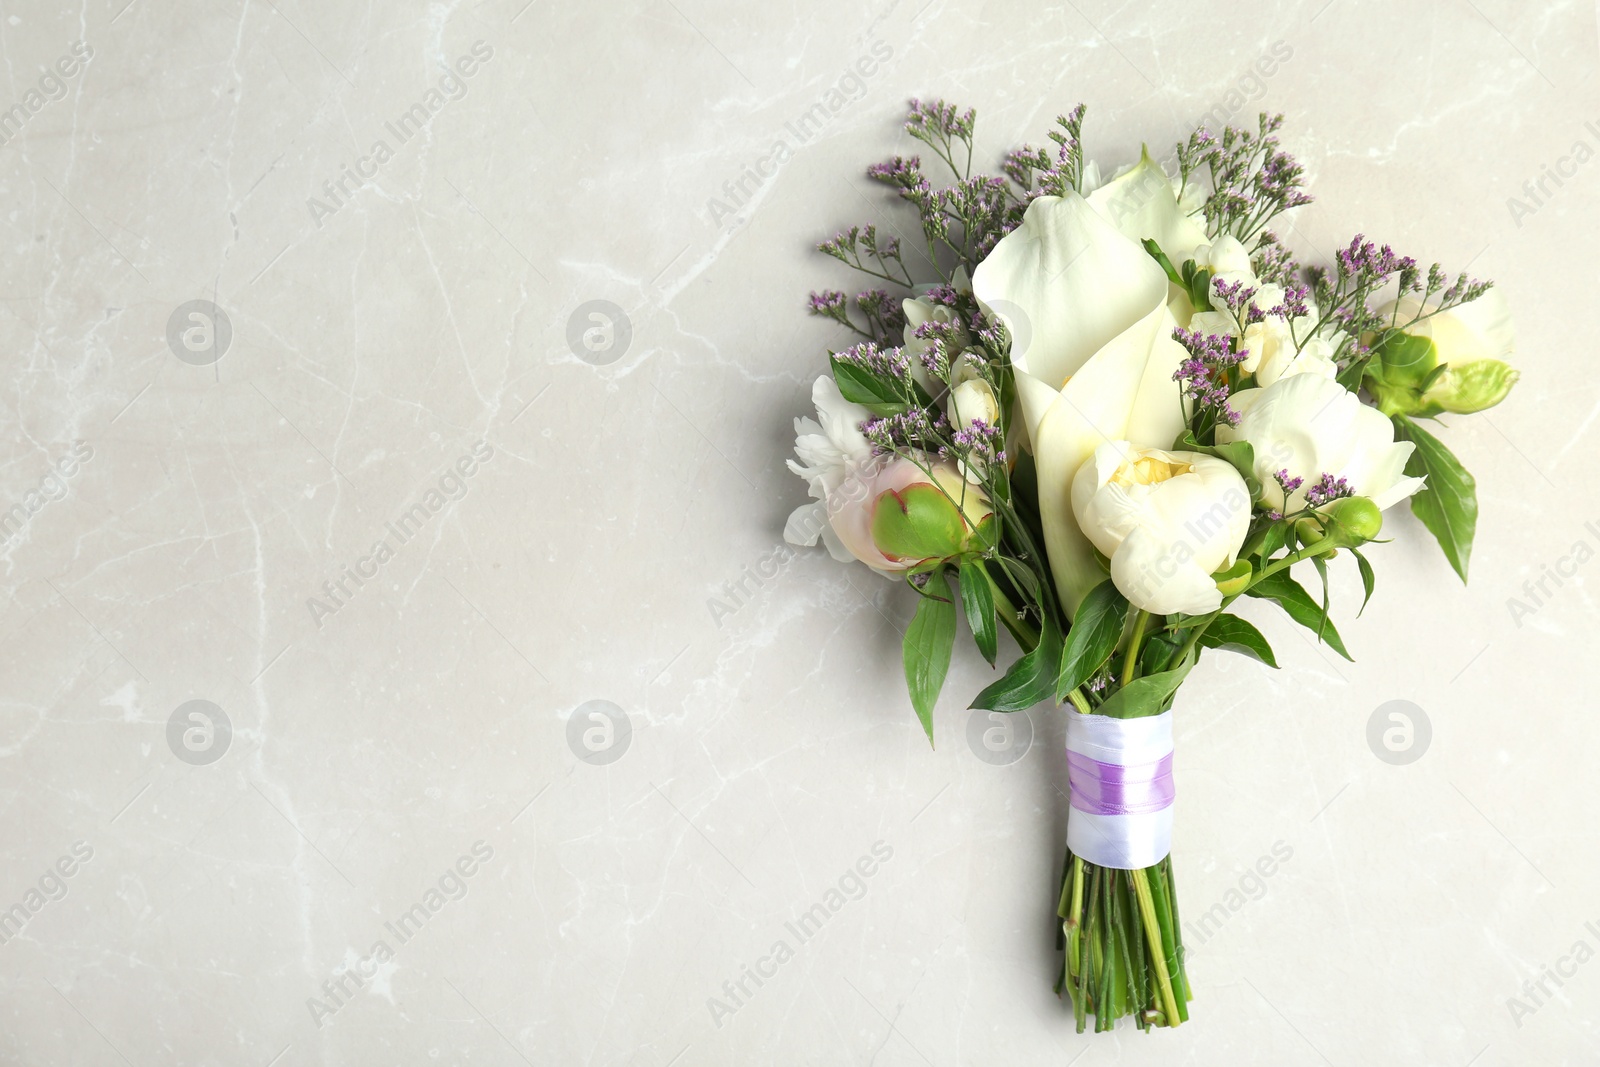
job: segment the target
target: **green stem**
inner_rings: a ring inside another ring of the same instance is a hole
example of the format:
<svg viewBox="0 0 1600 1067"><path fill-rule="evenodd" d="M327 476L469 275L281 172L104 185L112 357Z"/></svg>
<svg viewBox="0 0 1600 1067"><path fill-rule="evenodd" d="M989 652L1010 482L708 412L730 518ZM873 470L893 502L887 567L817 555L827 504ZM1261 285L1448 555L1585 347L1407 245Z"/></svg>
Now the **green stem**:
<svg viewBox="0 0 1600 1067"><path fill-rule="evenodd" d="M1148 622L1150 616L1150 612L1140 609L1136 617L1125 661L1121 683L1124 687L1133 680L1138 662L1138 654Z"/></svg>
<svg viewBox="0 0 1600 1067"><path fill-rule="evenodd" d="M1137 870L1130 872L1145 928L1149 952L1158 983L1167 1025L1174 1028L1181 1023L1164 952L1161 927L1158 921L1146 870Z"/></svg>
<svg viewBox="0 0 1600 1067"><path fill-rule="evenodd" d="M1182 663L1194 649L1207 629L1232 602L1265 579L1299 562L1328 550L1324 543L1328 539L1324 538L1270 563L1252 577L1244 590L1224 599L1222 605L1193 627L1175 662Z"/></svg>
<svg viewBox="0 0 1600 1067"><path fill-rule="evenodd" d="M1019 613L1013 603L999 587L985 566L983 572L990 586L1000 620L1013 635L1025 652L1031 651L1038 645L1040 638L1039 632L1023 618L1019 618Z"/></svg>

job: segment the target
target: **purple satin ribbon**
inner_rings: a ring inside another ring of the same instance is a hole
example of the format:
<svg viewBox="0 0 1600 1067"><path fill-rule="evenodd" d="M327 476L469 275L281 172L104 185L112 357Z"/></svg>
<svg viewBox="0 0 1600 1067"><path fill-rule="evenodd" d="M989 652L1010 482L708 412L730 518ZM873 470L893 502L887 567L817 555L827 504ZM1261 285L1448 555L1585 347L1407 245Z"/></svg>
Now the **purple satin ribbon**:
<svg viewBox="0 0 1600 1067"><path fill-rule="evenodd" d="M1155 763L1126 766L1102 762L1076 752L1068 751L1070 807L1094 815L1120 815L1154 813L1172 805L1175 797L1171 752Z"/></svg>

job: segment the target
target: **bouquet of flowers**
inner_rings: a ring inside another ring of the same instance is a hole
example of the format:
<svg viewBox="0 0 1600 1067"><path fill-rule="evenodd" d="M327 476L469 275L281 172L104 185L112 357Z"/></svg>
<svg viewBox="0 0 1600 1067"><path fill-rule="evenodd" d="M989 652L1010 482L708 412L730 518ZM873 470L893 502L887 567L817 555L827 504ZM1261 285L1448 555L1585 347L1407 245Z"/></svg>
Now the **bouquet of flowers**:
<svg viewBox="0 0 1600 1067"><path fill-rule="evenodd" d="M972 173L974 112L913 101L904 129L938 159L939 176L899 155L867 171L916 210L921 238L906 244L873 224L848 228L817 247L877 281L857 294L813 292L809 309L854 334L812 389L817 418L797 418L795 470L814 499L790 516L785 537L905 581L918 606L903 639L903 664L911 703L929 739L961 616L981 656L995 666L1003 627L1021 652L970 706L1009 713L1049 700L1065 708L1070 802L1066 855L1057 907L1064 958L1056 992L1070 995L1080 1033L1092 1013L1097 1032L1130 1014L1140 1028L1180 1025L1190 1000L1170 850L1174 695L1205 649L1229 650L1277 666L1267 638L1228 607L1241 597L1266 598L1348 658L1329 611L1328 566L1342 556L1354 561L1369 600L1375 575L1363 549L1378 540L1385 510L1405 499L1465 581L1477 514L1474 479L1420 420L1496 405L1515 384L1510 315L1498 290L1355 237L1330 264L1303 268L1269 227L1279 214L1308 203L1301 166L1279 146L1280 116L1262 115L1256 129L1195 130L1161 166L1147 153L1106 180L1082 151L1083 105L1057 120L1050 148L1026 146L1006 156L999 175ZM1316 596L1291 573L1303 562L1322 580Z"/></svg>

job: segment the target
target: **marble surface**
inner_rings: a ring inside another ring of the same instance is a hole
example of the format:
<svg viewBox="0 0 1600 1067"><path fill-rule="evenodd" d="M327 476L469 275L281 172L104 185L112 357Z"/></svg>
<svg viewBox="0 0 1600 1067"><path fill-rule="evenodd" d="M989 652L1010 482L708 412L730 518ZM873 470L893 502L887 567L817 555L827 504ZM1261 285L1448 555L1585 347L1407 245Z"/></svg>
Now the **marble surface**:
<svg viewBox="0 0 1600 1067"><path fill-rule="evenodd" d="M32 0L0 13L2 445L0 582L0 1060L7 1064L681 1064L1588 1064L1600 1061L1600 866L1593 845L1595 497L1594 240L1600 215L1597 6L1499 1L1255 5L829 0L803 7L710 0L347 4ZM1524 381L1507 405L1447 432L1478 478L1482 511L1471 586L1463 589L1408 515L1378 551L1379 596L1356 623L1357 578L1338 567L1334 593L1356 663L1340 662L1264 612L1284 670L1213 656L1186 686L1178 716L1178 869L1198 999L1178 1032L1076 1036L1052 983L1051 903L1064 826L1060 715L1035 708L997 757L963 707L990 674L969 647L958 653L930 752L901 691L897 645L912 608L903 589L780 542L803 487L782 465L832 331L802 314L808 288L848 282L810 243L851 221L907 222L862 168L910 145L897 122L913 94L970 103L990 162L1081 100L1090 105L1089 152L1108 168L1211 117L1281 110L1317 195L1288 236L1308 261L1359 231L1501 281L1517 312ZM1430 728L1403 765L1378 758L1368 724L1392 700Z"/></svg>

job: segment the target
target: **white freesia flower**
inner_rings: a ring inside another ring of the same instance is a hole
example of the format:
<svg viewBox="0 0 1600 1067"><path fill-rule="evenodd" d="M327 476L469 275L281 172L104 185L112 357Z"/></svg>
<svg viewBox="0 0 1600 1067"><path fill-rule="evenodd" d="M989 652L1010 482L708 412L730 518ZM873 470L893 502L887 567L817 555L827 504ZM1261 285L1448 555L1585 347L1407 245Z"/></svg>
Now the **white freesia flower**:
<svg viewBox="0 0 1600 1067"><path fill-rule="evenodd" d="M1334 358L1335 346L1323 336L1310 337L1303 345L1297 345L1295 334L1304 337L1315 325L1315 316L1302 316L1290 322L1278 316L1270 316L1245 328L1240 344L1248 353L1240 365L1244 372L1254 374L1258 386L1268 386L1289 375L1308 373L1331 379L1336 377L1338 368Z"/></svg>
<svg viewBox="0 0 1600 1067"><path fill-rule="evenodd" d="M910 374L933 396L939 392L938 383L923 361L923 357L932 346L932 340L916 337L916 329L928 321L955 324L955 350L959 351L970 343L968 332L954 309L944 304L937 304L920 295L902 300L902 308L906 321L903 331L903 346L910 363ZM957 268L952 285L959 290L971 288L964 268ZM917 292L925 294L931 286L919 286Z"/></svg>
<svg viewBox="0 0 1600 1067"><path fill-rule="evenodd" d="M1148 254L1078 195L1062 197L1039 197L1029 207L1020 226L1001 241L973 275L973 292L986 308L1004 321L1010 333L1018 399L1036 460L1043 532L1058 592L1068 616L1105 575L1071 511L1072 477L1102 442L1124 440L1139 448L1168 445L1183 428L1178 386L1172 376L1186 353L1171 337L1175 323L1166 303L1168 284L1164 271Z"/></svg>
<svg viewBox="0 0 1600 1067"><path fill-rule="evenodd" d="M1305 508L1307 492L1325 476L1342 481L1352 495L1370 498L1383 510L1421 490L1425 480L1404 475L1404 467L1415 446L1409 442L1395 442L1392 422L1335 381L1317 374L1296 374L1281 378L1269 387L1243 390L1233 395L1229 404L1242 415L1237 426L1218 425L1216 435L1219 444L1243 439L1253 446L1255 475L1262 485L1262 502L1271 509L1287 514ZM1282 470L1301 483L1287 495L1275 475Z"/></svg>
<svg viewBox="0 0 1600 1067"><path fill-rule="evenodd" d="M1223 235L1210 244L1204 244L1197 248L1193 257L1198 268L1211 270L1214 277L1222 277L1226 283L1239 280L1252 287L1257 284L1253 266L1248 253L1241 242L1231 235Z"/></svg>
<svg viewBox="0 0 1600 1067"><path fill-rule="evenodd" d="M1135 448L1125 441L1103 443L1077 473L1072 488L1072 509L1083 532L1110 562L1110 574L1118 589L1135 606L1156 614L1203 614L1218 609L1223 598L1211 574L1231 566L1248 532L1252 507L1250 494L1242 476L1226 461L1198 453Z"/></svg>
<svg viewBox="0 0 1600 1067"><path fill-rule="evenodd" d="M1177 201L1173 182L1150 156L1147 148L1142 148L1140 161L1086 195L1088 203L1110 221L1121 233L1137 242L1147 239L1154 239L1175 267L1193 257L1197 248L1206 242L1205 229Z"/></svg>
<svg viewBox="0 0 1600 1067"><path fill-rule="evenodd" d="M957 359L950 376L951 387L947 410L948 421L958 430L970 428L974 420L980 420L991 427L999 425L999 403L992 388L975 367L969 354Z"/></svg>

